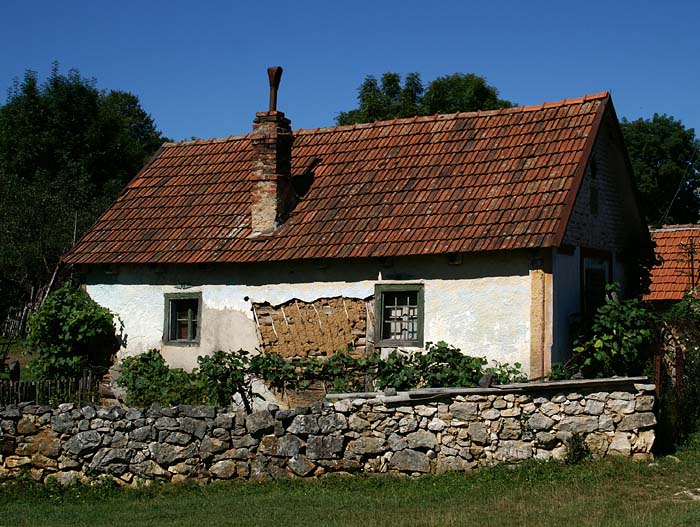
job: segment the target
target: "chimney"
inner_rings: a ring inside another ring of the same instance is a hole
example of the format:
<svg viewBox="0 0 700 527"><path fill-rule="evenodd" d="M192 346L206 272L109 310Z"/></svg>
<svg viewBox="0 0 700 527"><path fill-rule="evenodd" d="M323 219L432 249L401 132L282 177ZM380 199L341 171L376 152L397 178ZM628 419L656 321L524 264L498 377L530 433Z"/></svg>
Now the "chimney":
<svg viewBox="0 0 700 527"><path fill-rule="evenodd" d="M252 137L253 157L253 167L250 177L252 183L251 206L251 224L253 236L272 233L285 220L294 203L295 196L291 180L291 151L293 140L290 120L286 118L283 112L277 111L277 93L282 73L282 67L271 67L267 69L270 86L270 95L269 110L265 112L257 112L254 120Z"/></svg>

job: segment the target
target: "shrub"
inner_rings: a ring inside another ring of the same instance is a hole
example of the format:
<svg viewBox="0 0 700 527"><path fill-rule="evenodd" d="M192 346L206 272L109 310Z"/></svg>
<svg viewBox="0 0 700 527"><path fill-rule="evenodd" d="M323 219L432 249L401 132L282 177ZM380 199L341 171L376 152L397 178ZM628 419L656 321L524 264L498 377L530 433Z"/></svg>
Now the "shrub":
<svg viewBox="0 0 700 527"><path fill-rule="evenodd" d="M376 381L379 388L393 387L398 390L402 390L420 387L432 388L437 387L465 387L476 386L484 373L493 373L495 382L505 384L526 379L517 363L513 365L496 363L494 367L484 368L488 361L484 358L462 354L459 349L441 341L435 344L428 342L426 346L426 353L404 354L393 351L386 360L378 362Z"/></svg>
<svg viewBox="0 0 700 527"><path fill-rule="evenodd" d="M32 362L30 367L38 379L51 379L79 376L86 370L104 371L111 365L113 358L121 343L121 336L117 332L114 322L114 316L109 310L98 305L82 290L67 284L50 294L35 314L30 318L28 340L31 352L39 355Z"/></svg>
<svg viewBox="0 0 700 527"><path fill-rule="evenodd" d="M196 369L193 373L188 373L181 369L170 369L158 350L153 349L145 353L125 358L121 364L122 371L117 382L127 390L127 404L139 407L148 407L154 404L158 404L168 406L178 404L205 404L209 402L206 382Z"/></svg>
<svg viewBox="0 0 700 527"><path fill-rule="evenodd" d="M572 357L564 365L554 367L549 378L569 378L579 371L585 378L637 375L642 373L648 361L649 355L649 347L654 338L656 317L644 302L637 298L620 301L618 297L619 286L615 284L608 287L607 303L598 308L589 330L584 332L575 339Z"/></svg>
<svg viewBox="0 0 700 527"><path fill-rule="evenodd" d="M239 395L247 411L251 411L251 401L253 396L251 387L250 370L250 362L244 349L235 354L218 351L211 356L198 356L199 372L195 370L194 375L198 375L204 385L204 389L211 404L223 407L230 406L235 396Z"/></svg>
<svg viewBox="0 0 700 527"><path fill-rule="evenodd" d="M591 457L591 453L583 435L574 431L567 442L567 448L564 460L565 463L569 465L575 465L580 463Z"/></svg>

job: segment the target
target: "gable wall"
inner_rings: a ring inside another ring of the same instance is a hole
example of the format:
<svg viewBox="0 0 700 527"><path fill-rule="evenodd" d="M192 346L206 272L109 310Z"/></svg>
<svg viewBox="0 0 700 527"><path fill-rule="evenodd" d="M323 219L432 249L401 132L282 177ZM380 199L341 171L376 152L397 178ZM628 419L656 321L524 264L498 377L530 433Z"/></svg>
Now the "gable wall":
<svg viewBox="0 0 700 527"><path fill-rule="evenodd" d="M219 349L226 351L253 350L259 347L258 331L252 308L253 303L278 306L295 299L306 302L329 298L367 299L373 296L375 283L418 282L424 284L425 307L424 340L434 342L443 340L469 354L509 363L520 362L528 371L530 348L530 307L531 292L527 253L510 252L465 256L462 265L448 265L446 256L398 258L387 268L378 260L363 260L331 262L322 270L310 262L302 264L270 264L245 267L230 266L207 270L179 267L156 273L144 266L122 267L117 275L109 276L95 272L88 277L87 291L96 301L119 315L124 322L128 346L121 356L137 354L158 347L172 366L188 368L196 367L196 357L200 354L210 354ZM182 292L201 292L203 301L201 341L198 347L163 346L164 294Z"/></svg>

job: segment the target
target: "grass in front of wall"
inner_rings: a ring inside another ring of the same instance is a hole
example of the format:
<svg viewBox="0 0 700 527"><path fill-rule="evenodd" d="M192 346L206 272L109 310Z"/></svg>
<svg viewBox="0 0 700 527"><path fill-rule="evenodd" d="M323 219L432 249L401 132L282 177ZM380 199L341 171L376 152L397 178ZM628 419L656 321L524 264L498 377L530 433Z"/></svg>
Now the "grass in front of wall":
<svg viewBox="0 0 700 527"><path fill-rule="evenodd" d="M556 463L528 463L515 468L500 466L469 474L448 474L417 479L381 477L328 478L314 481L280 481L269 483L226 483L203 486L154 485L138 489L120 489L107 486L79 487L68 490L26 482L0 486L0 527L51 526L165 526L172 527L197 525L276 526L296 525L331 526L524 526L690 526L700 525L700 476L700 448L680 452L677 461L669 457L652 464L616 459L566 466Z"/></svg>

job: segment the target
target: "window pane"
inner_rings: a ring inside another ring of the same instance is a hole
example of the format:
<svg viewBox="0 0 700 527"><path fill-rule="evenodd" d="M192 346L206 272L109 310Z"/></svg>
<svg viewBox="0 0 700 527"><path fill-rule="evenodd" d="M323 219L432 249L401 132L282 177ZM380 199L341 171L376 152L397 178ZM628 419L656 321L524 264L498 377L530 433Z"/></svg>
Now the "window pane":
<svg viewBox="0 0 700 527"><path fill-rule="evenodd" d="M405 341L418 339L418 291L404 291L402 292L383 292L383 307L384 305L382 339L401 340Z"/></svg>
<svg viewBox="0 0 700 527"><path fill-rule="evenodd" d="M169 336L171 340L195 340L197 337L197 327L198 299L179 299L170 301L171 316Z"/></svg>

